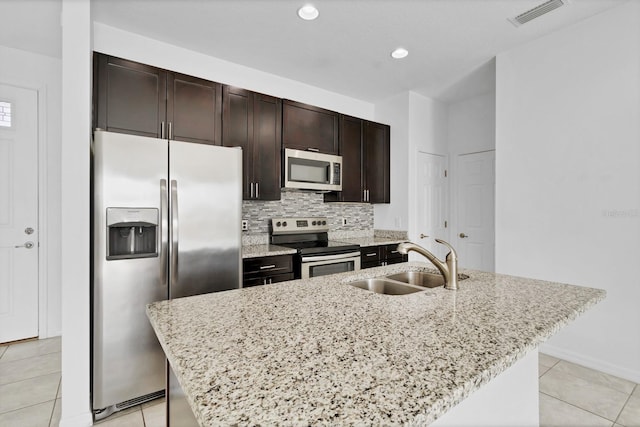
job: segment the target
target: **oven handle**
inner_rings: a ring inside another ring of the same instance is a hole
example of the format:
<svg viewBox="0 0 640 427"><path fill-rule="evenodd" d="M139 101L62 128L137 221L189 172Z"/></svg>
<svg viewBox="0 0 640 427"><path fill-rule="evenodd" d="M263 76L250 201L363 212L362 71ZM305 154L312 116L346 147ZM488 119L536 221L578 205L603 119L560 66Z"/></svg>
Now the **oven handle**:
<svg viewBox="0 0 640 427"><path fill-rule="evenodd" d="M324 255L304 257L301 258L301 262L326 261L324 260L335 260L347 258L360 257L360 251L342 254L332 255Z"/></svg>

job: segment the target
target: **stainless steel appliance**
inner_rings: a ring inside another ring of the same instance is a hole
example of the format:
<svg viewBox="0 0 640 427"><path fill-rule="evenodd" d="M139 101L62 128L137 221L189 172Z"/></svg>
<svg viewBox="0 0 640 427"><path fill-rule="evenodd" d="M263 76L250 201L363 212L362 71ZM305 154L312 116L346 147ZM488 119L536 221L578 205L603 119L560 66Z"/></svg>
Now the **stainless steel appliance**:
<svg viewBox="0 0 640 427"><path fill-rule="evenodd" d="M161 395L165 388L165 357L145 314L145 304L155 301L229 289L239 288L241 281L241 149L173 141L100 131L95 131L93 145L92 249L92 405L96 419L101 419L113 412Z"/></svg>
<svg viewBox="0 0 640 427"><path fill-rule="evenodd" d="M352 244L328 240L328 221L326 217L312 217L310 218L272 218L271 223L271 243L273 244L297 249L294 265L296 278L307 278L350 271L360 270L360 245Z"/></svg>
<svg viewBox="0 0 640 427"><path fill-rule="evenodd" d="M284 155L283 184L285 189L297 189L323 191L342 191L342 157L311 151L296 150L287 148Z"/></svg>

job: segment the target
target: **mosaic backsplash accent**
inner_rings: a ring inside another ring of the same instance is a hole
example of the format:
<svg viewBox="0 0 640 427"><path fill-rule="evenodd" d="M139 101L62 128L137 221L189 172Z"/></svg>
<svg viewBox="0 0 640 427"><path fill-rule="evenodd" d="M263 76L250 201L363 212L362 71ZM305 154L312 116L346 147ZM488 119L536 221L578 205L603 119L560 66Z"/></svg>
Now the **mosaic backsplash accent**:
<svg viewBox="0 0 640 427"><path fill-rule="evenodd" d="M366 203L324 203L324 195L311 192L289 191L283 191L279 201L244 201L242 206L243 214L242 218L249 221L249 232L243 232L243 236L269 233L269 220L274 217L321 216L328 218L329 226L332 231L345 231L372 230L374 222L374 212L373 205ZM342 226L342 218L347 218L347 224Z"/></svg>

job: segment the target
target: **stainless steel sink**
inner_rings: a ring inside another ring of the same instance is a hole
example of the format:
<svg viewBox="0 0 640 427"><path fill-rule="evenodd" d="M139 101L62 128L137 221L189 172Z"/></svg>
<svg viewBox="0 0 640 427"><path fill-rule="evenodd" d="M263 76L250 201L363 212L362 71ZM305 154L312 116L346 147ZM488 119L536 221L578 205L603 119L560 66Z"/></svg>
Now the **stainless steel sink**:
<svg viewBox="0 0 640 427"><path fill-rule="evenodd" d="M401 283L389 280L385 280L384 278L373 278L371 279L361 280L348 283L349 285L374 292L379 294L392 295L403 295L418 292L425 291L425 289L405 283Z"/></svg>
<svg viewBox="0 0 640 427"><path fill-rule="evenodd" d="M444 277L438 273L431 273L419 271L409 271L390 275L385 277L389 279L413 285L429 288L433 288L441 286L444 286ZM463 280L469 278L469 276L464 274L458 274L458 280Z"/></svg>

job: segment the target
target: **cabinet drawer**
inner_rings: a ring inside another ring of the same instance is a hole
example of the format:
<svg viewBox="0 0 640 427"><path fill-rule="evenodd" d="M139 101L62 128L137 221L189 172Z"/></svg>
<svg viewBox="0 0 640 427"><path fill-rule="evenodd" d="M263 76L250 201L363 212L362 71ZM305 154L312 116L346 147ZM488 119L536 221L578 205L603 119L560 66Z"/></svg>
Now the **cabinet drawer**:
<svg viewBox="0 0 640 427"><path fill-rule="evenodd" d="M389 245L385 245L381 247L384 253L384 258L388 260L400 258L402 260L403 256L397 249L398 244L391 244Z"/></svg>
<svg viewBox="0 0 640 427"><path fill-rule="evenodd" d="M277 256L272 256L266 257L245 259L243 262L243 274L245 277L250 276L268 276L293 272L293 257L290 255L281 255Z"/></svg>
<svg viewBox="0 0 640 427"><path fill-rule="evenodd" d="M381 254L378 246L373 246L371 247L361 247L361 266L367 264L379 263Z"/></svg>
<svg viewBox="0 0 640 427"><path fill-rule="evenodd" d="M259 277L245 278L243 281L243 287L249 287L276 283L290 280L294 280L294 273L284 273L286 274L268 275L270 276Z"/></svg>

